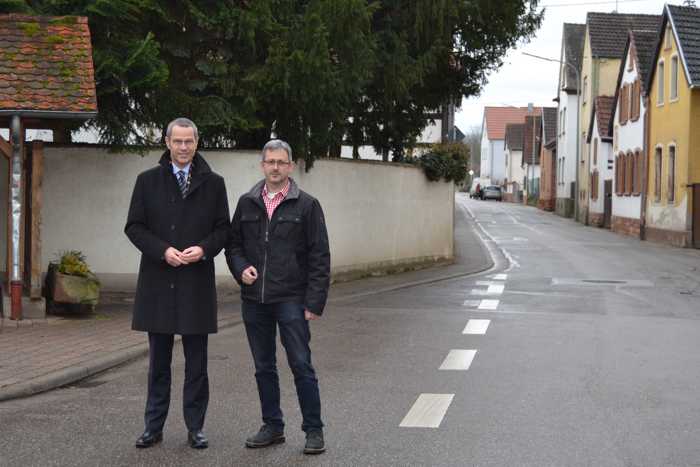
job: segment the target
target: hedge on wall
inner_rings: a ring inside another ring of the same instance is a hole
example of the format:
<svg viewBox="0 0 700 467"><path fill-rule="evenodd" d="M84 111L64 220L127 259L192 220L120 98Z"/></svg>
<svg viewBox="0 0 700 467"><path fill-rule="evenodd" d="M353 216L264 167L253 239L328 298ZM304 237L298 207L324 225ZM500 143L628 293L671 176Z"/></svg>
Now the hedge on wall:
<svg viewBox="0 0 700 467"><path fill-rule="evenodd" d="M441 143L433 145L430 150L417 159L418 164L422 167L427 178L431 181L438 181L443 178L446 182L453 181L458 184L465 180L468 171L469 157L469 147L463 143L455 142L449 143Z"/></svg>

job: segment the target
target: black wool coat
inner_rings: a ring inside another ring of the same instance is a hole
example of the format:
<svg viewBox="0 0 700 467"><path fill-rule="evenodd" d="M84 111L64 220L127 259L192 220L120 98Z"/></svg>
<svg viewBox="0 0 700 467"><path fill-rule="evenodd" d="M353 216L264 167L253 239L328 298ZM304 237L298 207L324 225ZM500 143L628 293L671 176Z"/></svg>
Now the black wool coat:
<svg viewBox="0 0 700 467"><path fill-rule="evenodd" d="M183 199L172 169L169 150L161 158L158 166L141 173L137 178L130 205L125 231L130 240L142 252L133 315L132 330L169 334L207 334L217 332L217 301L215 278L214 258L227 243L230 230L228 201L223 177L213 172L199 153L195 154L189 190ZM192 246L201 246L205 256L197 263L172 267L164 259L165 250L171 246L181 251Z"/></svg>

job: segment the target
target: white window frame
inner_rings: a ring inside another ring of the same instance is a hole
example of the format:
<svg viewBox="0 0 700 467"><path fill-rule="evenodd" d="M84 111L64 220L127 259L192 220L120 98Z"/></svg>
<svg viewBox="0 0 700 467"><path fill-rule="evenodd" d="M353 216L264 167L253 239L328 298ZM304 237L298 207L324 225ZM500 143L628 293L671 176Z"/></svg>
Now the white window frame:
<svg viewBox="0 0 700 467"><path fill-rule="evenodd" d="M668 204L675 204L676 197L675 196L676 192L675 188L676 182L677 149L676 143L672 143L668 145L667 154L667 172L666 176L667 184L667 189L666 200ZM671 165L671 149L673 149L673 162Z"/></svg>
<svg viewBox="0 0 700 467"><path fill-rule="evenodd" d="M669 95L669 102L675 102L679 100L678 92L679 64L679 57L676 53L671 56L670 84Z"/></svg>
<svg viewBox="0 0 700 467"><path fill-rule="evenodd" d="M656 75L657 77L657 84L656 88L657 94L657 100L656 105L659 107L664 105L665 97L665 61L662 59L657 62L657 71Z"/></svg>

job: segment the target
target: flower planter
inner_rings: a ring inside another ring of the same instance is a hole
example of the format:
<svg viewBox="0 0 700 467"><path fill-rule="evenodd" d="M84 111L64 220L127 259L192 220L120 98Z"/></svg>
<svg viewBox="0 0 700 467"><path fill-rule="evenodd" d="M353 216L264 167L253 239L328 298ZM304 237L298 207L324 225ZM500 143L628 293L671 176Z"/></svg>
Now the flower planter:
<svg viewBox="0 0 700 467"><path fill-rule="evenodd" d="M50 310L54 304L59 305L71 305L79 307L81 309L88 309L93 311L99 300L100 284L95 278L69 275L58 272L58 266L54 263L50 263L48 273L46 277L46 288L47 308Z"/></svg>

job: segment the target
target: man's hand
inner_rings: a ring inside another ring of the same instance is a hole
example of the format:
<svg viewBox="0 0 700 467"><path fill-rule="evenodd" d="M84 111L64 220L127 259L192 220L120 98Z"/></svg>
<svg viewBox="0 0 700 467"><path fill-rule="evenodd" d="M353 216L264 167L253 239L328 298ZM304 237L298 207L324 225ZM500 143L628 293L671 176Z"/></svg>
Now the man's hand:
<svg viewBox="0 0 700 467"><path fill-rule="evenodd" d="M164 256L165 260L171 267L178 267L181 265L189 264L182 252L172 247L166 249Z"/></svg>
<svg viewBox="0 0 700 467"><path fill-rule="evenodd" d="M194 263L199 261L203 257L204 253L203 249L198 246L193 246L186 249L182 252L182 256L187 263Z"/></svg>
<svg viewBox="0 0 700 467"><path fill-rule="evenodd" d="M307 321L312 320L316 320L321 318L321 316L319 315L317 315L307 309L305 309L304 314L305 314L305 318Z"/></svg>
<svg viewBox="0 0 700 467"><path fill-rule="evenodd" d="M258 275L257 271L255 267L251 265L243 271L242 276L242 282L247 285L252 285L258 277Z"/></svg>

